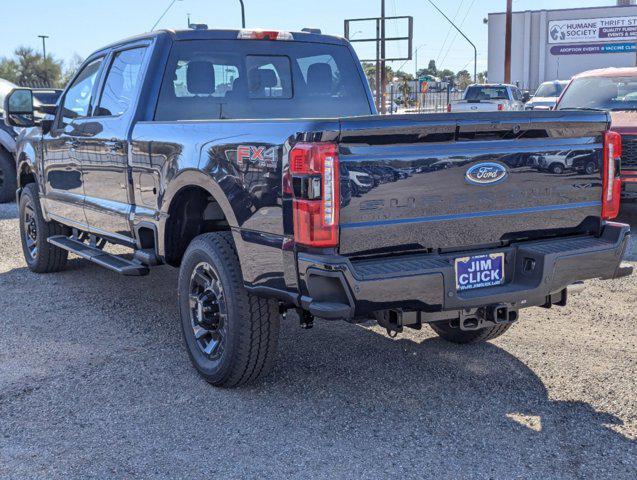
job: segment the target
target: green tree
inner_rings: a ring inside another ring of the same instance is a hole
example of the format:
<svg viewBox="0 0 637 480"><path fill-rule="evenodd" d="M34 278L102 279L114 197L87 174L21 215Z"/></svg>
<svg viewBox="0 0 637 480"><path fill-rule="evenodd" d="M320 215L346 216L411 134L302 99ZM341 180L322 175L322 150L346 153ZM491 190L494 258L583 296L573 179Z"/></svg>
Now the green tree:
<svg viewBox="0 0 637 480"><path fill-rule="evenodd" d="M487 82L488 80L488 75L487 77L488 72L486 71L482 71L484 72L479 72L477 75L477 82L482 84Z"/></svg>
<svg viewBox="0 0 637 480"><path fill-rule="evenodd" d="M404 80L411 81L409 80L414 80L414 78L412 74L400 70L396 72L395 71L394 77L400 79L401 81Z"/></svg>
<svg viewBox="0 0 637 480"><path fill-rule="evenodd" d="M375 63L369 62L362 63L363 69L368 80L372 91L376 91L376 67ZM387 82L391 81L394 75L391 67L387 65L385 67L385 73Z"/></svg>
<svg viewBox="0 0 637 480"><path fill-rule="evenodd" d="M75 74L83 62L83 58L76 53L69 62L64 65L63 72L59 84L60 88L66 86Z"/></svg>
<svg viewBox="0 0 637 480"><path fill-rule="evenodd" d="M62 76L62 70L63 62L49 55L44 59L41 54L37 53L30 47L21 46L15 50L12 58L8 58L4 57L0 59L0 77L8 80L19 85L28 86L58 86Z"/></svg>
<svg viewBox="0 0 637 480"><path fill-rule="evenodd" d="M472 78L469 72L465 69L458 72L457 71L456 78L456 85L461 89L465 89L468 85L472 83Z"/></svg>
<svg viewBox="0 0 637 480"><path fill-rule="evenodd" d="M431 75L437 76L438 71L437 69L435 60L431 59L428 64L427 70L428 69Z"/></svg>
<svg viewBox="0 0 637 480"><path fill-rule="evenodd" d="M419 78L426 75L429 76L440 76L440 73L437 68L435 60L431 59L428 64L428 67L426 68L419 69L417 72L417 77Z"/></svg>
<svg viewBox="0 0 637 480"><path fill-rule="evenodd" d="M443 80L449 78L453 79L455 77L455 73L451 70L447 69L442 69L444 70L438 70L438 72L437 76Z"/></svg>

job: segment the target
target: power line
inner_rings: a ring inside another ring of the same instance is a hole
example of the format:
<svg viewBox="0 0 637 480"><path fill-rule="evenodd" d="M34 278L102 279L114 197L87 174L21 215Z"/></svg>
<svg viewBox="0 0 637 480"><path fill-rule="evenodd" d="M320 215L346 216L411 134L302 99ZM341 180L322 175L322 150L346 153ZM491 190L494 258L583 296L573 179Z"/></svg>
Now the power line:
<svg viewBox="0 0 637 480"><path fill-rule="evenodd" d="M450 43L443 59L440 64L443 64L446 59L448 55L450 50L458 36L458 32L456 32L453 38ZM472 1L467 10L459 26L463 26L464 23L473 6L476 0L472 0Z"/></svg>
<svg viewBox="0 0 637 480"><path fill-rule="evenodd" d="M470 44L474 51L474 82L477 75L477 49L475 45L453 21L431 0L427 0L429 4L430 4L450 23L463 37Z"/></svg>
<svg viewBox="0 0 637 480"><path fill-rule="evenodd" d="M439 60L448 38L452 30L452 26L450 25L439 52L437 56L436 57L436 64L439 64ZM459 12L465 0L461 0L461 1L454 15L453 20L454 21L455 21Z"/></svg>
<svg viewBox="0 0 637 480"><path fill-rule="evenodd" d="M151 33L156 28L159 23L164 17L174 4L175 3L179 0L173 0L170 3L161 15L157 20L151 29Z"/></svg>

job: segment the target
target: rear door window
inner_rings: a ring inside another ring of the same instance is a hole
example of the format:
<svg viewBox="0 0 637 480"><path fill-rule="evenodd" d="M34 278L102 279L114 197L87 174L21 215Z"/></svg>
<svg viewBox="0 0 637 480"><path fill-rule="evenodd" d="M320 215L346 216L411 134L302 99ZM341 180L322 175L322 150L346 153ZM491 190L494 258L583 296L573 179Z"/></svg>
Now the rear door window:
<svg viewBox="0 0 637 480"><path fill-rule="evenodd" d="M166 69L155 113L155 120L162 121L209 119L314 118L363 115L371 115L371 108L356 60L347 46L306 42L242 41L224 40L183 40L174 43Z"/></svg>
<svg viewBox="0 0 637 480"><path fill-rule="evenodd" d="M123 50L115 54L106 78L99 104L93 116L116 116L121 115L127 111L131 106L137 94L138 84L140 83L142 64L146 47Z"/></svg>

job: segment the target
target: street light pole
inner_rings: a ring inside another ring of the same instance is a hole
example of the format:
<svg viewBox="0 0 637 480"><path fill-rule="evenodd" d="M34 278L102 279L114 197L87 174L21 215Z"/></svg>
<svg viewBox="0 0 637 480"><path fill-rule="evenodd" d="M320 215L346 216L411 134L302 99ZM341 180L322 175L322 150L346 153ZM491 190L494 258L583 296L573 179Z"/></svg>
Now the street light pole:
<svg viewBox="0 0 637 480"><path fill-rule="evenodd" d="M386 35L385 24L385 0L381 0L381 11L380 40L380 55L381 59L380 64L380 72L381 76L380 81L380 89L381 93L380 97L381 105L381 114L385 114L386 112L385 94L386 86L386 71L385 73L386 64L385 60L386 54L386 45L385 39Z"/></svg>
<svg viewBox="0 0 637 480"><path fill-rule="evenodd" d="M417 80L418 74L418 52L421 47L426 46L426 44L421 44L416 48L414 52L415 66L415 72L414 76Z"/></svg>
<svg viewBox="0 0 637 480"><path fill-rule="evenodd" d="M42 39L43 58L45 61L46 59L46 39L50 37L47 35L38 35L38 37Z"/></svg>
<svg viewBox="0 0 637 480"><path fill-rule="evenodd" d="M454 24L452 20L448 18L446 14L440 10L436 4L431 0L426 0L455 28L459 32L472 47L474 51L474 82L477 82L477 49L474 43L462 32L458 26Z"/></svg>
<svg viewBox="0 0 637 480"><path fill-rule="evenodd" d="M239 0L241 7L242 24L242 28L244 28L246 27L245 22L245 9L244 2L243 0Z"/></svg>

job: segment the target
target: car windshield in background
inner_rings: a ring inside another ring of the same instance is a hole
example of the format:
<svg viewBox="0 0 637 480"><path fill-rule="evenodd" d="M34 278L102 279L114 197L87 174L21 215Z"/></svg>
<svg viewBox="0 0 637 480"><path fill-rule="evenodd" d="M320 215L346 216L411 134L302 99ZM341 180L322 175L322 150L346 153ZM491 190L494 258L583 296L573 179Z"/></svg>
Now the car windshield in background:
<svg viewBox="0 0 637 480"><path fill-rule="evenodd" d="M470 101L478 101L501 100L508 100L508 96L506 87L473 86L467 88L465 96L465 100Z"/></svg>
<svg viewBox="0 0 637 480"><path fill-rule="evenodd" d="M535 97L558 97L564 89L564 85L559 83L551 82L547 82L540 85L535 93Z"/></svg>
<svg viewBox="0 0 637 480"><path fill-rule="evenodd" d="M637 78L633 77L583 77L574 80L565 92L557 108L558 110L571 109L628 110L637 110Z"/></svg>
<svg viewBox="0 0 637 480"><path fill-rule="evenodd" d="M371 109L358 67L349 49L345 46L317 43L209 40L176 41L167 66L155 114L155 120L166 121L208 119L310 118L371 115Z"/></svg>

